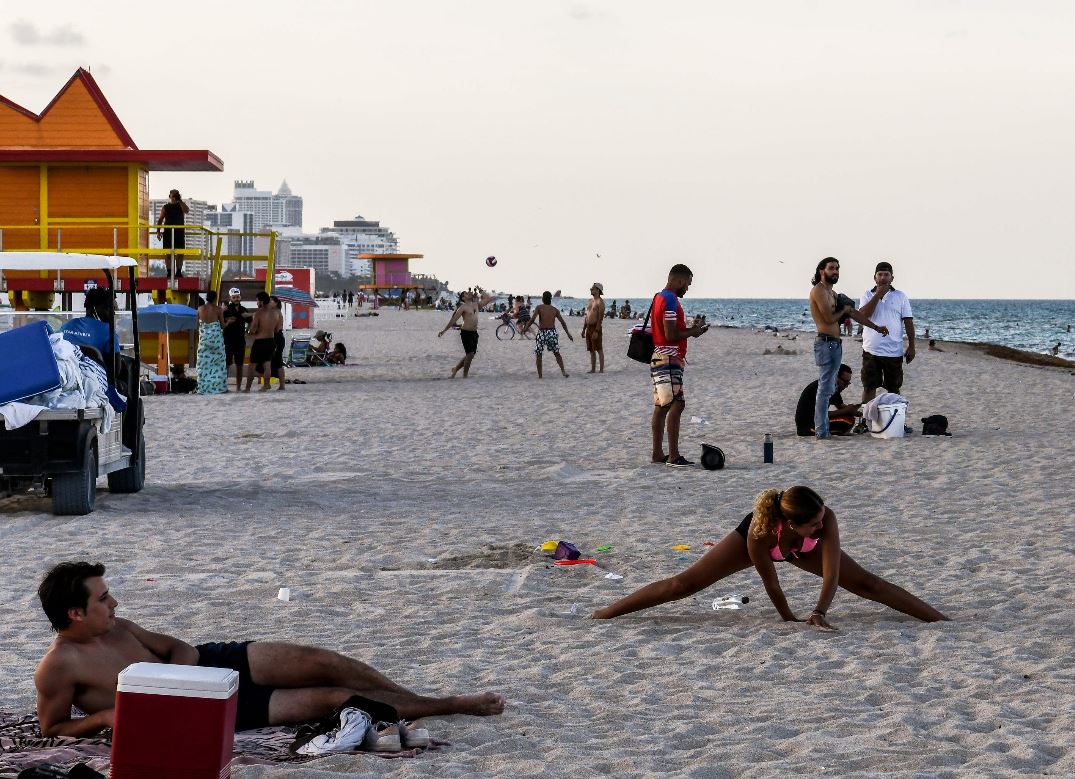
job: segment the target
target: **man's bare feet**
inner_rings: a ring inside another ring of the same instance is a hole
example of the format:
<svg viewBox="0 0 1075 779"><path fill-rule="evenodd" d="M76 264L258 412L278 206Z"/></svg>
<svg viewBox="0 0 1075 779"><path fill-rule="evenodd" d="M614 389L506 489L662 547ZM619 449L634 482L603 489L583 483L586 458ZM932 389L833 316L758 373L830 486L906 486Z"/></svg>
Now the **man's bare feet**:
<svg viewBox="0 0 1075 779"><path fill-rule="evenodd" d="M489 692L479 694L455 696L452 700L459 713L475 716L492 716L502 714L507 703L501 695Z"/></svg>
<svg viewBox="0 0 1075 779"><path fill-rule="evenodd" d="M460 368L457 367L451 371L451 378L454 379L460 369Z"/></svg>
<svg viewBox="0 0 1075 779"><path fill-rule="evenodd" d="M569 376L570 375L566 372L563 372L562 374L564 378L568 378Z"/></svg>
<svg viewBox="0 0 1075 779"><path fill-rule="evenodd" d="M597 372L593 369L592 369L586 373L592 374Z"/></svg>
<svg viewBox="0 0 1075 779"><path fill-rule="evenodd" d="M667 455L661 454L655 454L651 456L651 463L658 464L662 464L666 463L669 459Z"/></svg>

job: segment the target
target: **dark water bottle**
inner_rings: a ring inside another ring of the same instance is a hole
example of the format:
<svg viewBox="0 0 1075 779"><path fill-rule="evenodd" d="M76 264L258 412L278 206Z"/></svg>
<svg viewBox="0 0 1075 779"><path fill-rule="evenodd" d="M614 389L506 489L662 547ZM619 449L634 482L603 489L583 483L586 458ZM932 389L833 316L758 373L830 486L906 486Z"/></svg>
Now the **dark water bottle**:
<svg viewBox="0 0 1075 779"><path fill-rule="evenodd" d="M763 449L763 462L769 464L774 463L774 448L773 437L771 433L765 434Z"/></svg>

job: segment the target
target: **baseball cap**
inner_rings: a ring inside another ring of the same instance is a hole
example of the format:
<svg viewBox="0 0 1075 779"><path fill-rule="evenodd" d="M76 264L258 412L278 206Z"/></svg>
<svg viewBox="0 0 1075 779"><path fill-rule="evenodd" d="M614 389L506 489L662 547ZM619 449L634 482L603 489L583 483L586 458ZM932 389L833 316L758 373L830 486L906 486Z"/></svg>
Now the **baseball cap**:
<svg viewBox="0 0 1075 779"><path fill-rule="evenodd" d="M84 291L94 290L98 288L98 285L96 281L92 279L84 281Z"/></svg>
<svg viewBox="0 0 1075 779"><path fill-rule="evenodd" d="M892 273L893 271L892 265L886 261L878 262L875 268L875 273L877 272L886 271Z"/></svg>
<svg viewBox="0 0 1075 779"><path fill-rule="evenodd" d="M600 291L599 292L603 294L603 286L600 282L595 282L592 286L592 288L596 288Z"/></svg>
<svg viewBox="0 0 1075 779"><path fill-rule="evenodd" d="M229 296L232 295L241 295L241 292L239 288L232 287L229 291Z"/></svg>

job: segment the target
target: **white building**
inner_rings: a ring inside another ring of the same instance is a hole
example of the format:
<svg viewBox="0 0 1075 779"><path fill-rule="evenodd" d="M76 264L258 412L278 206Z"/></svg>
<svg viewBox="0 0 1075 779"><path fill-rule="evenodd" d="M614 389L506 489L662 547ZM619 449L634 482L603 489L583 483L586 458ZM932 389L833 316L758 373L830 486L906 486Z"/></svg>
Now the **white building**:
<svg viewBox="0 0 1075 779"><path fill-rule="evenodd" d="M320 273L332 272L343 276L351 275L349 271L349 254L347 245L340 236L329 234L325 235L314 235L282 236L277 239L275 259L277 265L291 267L309 267Z"/></svg>
<svg viewBox="0 0 1075 779"><path fill-rule="evenodd" d="M370 275L370 261L357 259L359 254L368 253L398 253L398 241L393 232L386 227L382 227L379 221L365 220L360 215L351 220L336 220L331 227L321 228L320 233L324 235L338 235L347 246L348 269L346 275Z"/></svg>
<svg viewBox="0 0 1075 779"><path fill-rule="evenodd" d="M256 189L252 180L236 180L234 183L233 200L224 206L232 206L235 210L251 213L254 218L254 230L262 230L274 226L288 226L302 228L303 197L293 195L285 179L275 195L270 191Z"/></svg>
<svg viewBox="0 0 1075 779"><path fill-rule="evenodd" d="M255 218L254 214L237 209L233 204L225 204L219 209L215 206L209 206L205 215L205 225L212 230L223 233L249 233L255 231L254 224ZM254 238L249 236L229 235L223 239L222 253L226 255L250 255L254 253ZM246 275L253 274L253 262L228 262L225 266L225 270L234 270ZM215 246L211 246L210 253L215 253Z"/></svg>

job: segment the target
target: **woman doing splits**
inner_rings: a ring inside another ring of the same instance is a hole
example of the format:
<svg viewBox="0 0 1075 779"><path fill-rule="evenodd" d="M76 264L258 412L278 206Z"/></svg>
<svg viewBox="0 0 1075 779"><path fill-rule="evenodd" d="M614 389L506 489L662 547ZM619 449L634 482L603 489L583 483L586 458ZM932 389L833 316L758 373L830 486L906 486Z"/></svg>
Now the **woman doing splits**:
<svg viewBox="0 0 1075 779"><path fill-rule="evenodd" d="M783 491L765 490L755 498L754 508L732 532L693 565L673 577L649 584L615 603L592 614L594 619L609 619L692 595L720 580L753 565L762 579L766 592L784 621L802 621L790 609L780 585L775 563L787 562L821 577L823 581L816 607L805 621L812 625L830 628L826 616L838 585L858 596L875 601L927 622L947 620L946 616L910 593L866 570L841 550L838 524L835 514L815 491L805 486L796 486Z"/></svg>

